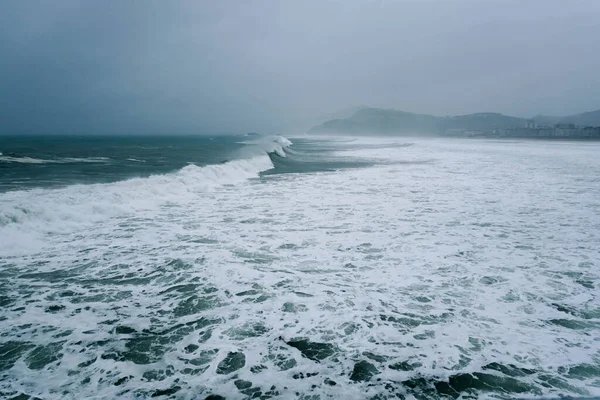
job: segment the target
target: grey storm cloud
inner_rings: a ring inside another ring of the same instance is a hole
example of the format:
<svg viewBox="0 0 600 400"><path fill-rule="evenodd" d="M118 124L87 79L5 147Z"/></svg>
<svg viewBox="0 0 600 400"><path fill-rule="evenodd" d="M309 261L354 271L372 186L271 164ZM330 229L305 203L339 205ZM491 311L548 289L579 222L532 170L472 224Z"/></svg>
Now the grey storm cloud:
<svg viewBox="0 0 600 400"><path fill-rule="evenodd" d="M179 133L239 131L272 131L304 128L321 115L360 104L442 115L492 111L528 117L540 113L561 115L600 108L600 0L456 1L446 0L398 1L353 0L253 1L187 1L5 0L0 3L0 132L67 133Z"/></svg>

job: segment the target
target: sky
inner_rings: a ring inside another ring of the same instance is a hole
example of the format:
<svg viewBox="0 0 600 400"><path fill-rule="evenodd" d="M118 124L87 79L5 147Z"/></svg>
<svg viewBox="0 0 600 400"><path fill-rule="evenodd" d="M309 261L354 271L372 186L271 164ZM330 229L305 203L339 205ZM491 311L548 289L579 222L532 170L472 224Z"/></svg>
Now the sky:
<svg viewBox="0 0 600 400"><path fill-rule="evenodd" d="M1 0L0 5L0 133L160 133L257 132L282 133L305 129L330 113L361 105L440 115L452 115L494 111L527 118L537 114L566 115L600 108L600 1L596 0L395 0L219 0L168 1L156 0Z"/></svg>

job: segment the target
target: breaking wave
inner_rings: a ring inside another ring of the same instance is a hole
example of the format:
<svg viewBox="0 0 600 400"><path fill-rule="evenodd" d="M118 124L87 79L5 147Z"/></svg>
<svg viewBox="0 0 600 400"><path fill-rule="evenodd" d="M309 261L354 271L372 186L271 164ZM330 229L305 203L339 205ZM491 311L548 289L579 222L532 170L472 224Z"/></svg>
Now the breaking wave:
<svg viewBox="0 0 600 400"><path fill-rule="evenodd" d="M0 245L0 256L7 255L7 251L36 243L41 235L52 233L65 233L111 218L129 214L139 211L156 211L164 205L198 201L212 189L220 186L240 183L249 179L259 177L259 174L274 167L268 153L275 153L285 157L285 149L293 144L288 139L278 136L262 138L248 145L239 157L220 164L201 166L190 164L173 173L152 176L145 178L136 178L105 184L73 185L58 189L37 189L0 193L0 237L6 238Z"/></svg>
<svg viewBox="0 0 600 400"><path fill-rule="evenodd" d="M247 146L242 150L242 154L250 154L257 150L262 153L271 154L276 154L281 157L286 157L286 149L292 145L292 142L286 138L281 136L268 136L266 137L260 137L259 139L241 142Z"/></svg>

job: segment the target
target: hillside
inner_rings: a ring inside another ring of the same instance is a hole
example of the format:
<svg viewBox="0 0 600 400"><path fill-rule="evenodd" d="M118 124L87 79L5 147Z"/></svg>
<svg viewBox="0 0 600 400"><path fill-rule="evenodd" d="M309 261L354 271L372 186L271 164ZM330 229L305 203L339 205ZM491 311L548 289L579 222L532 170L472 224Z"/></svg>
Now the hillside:
<svg viewBox="0 0 600 400"><path fill-rule="evenodd" d="M552 116L539 115L534 117L534 119L538 125L544 125L551 126L555 124L561 123L565 123L574 124L580 126L600 126L600 110L596 110L562 117Z"/></svg>
<svg viewBox="0 0 600 400"><path fill-rule="evenodd" d="M477 130L503 129L524 127L527 120L495 113L480 113L460 116L440 117L424 114L419 114L389 109L365 108L356 112L348 118L343 118L327 121L312 128L308 133L321 134L368 134L391 135L430 135L441 134L450 129Z"/></svg>

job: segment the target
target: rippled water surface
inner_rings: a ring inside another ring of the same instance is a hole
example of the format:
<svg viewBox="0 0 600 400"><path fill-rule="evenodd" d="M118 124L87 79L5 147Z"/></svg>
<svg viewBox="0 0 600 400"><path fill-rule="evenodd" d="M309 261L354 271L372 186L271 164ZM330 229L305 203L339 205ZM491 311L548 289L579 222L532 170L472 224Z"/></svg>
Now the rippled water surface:
<svg viewBox="0 0 600 400"><path fill-rule="evenodd" d="M73 184L22 190L17 185L0 194L0 397L56 399L69 398L145 398L210 399L282 398L315 399L338 398L519 398L600 396L600 145L593 143L399 139L295 139L272 138L249 153L239 153L244 143L212 160L148 173L132 180L108 179L111 183ZM8 160L0 171L27 163ZM193 149L186 145L188 158L193 162ZM65 163L50 163L47 168L64 167Z"/></svg>

